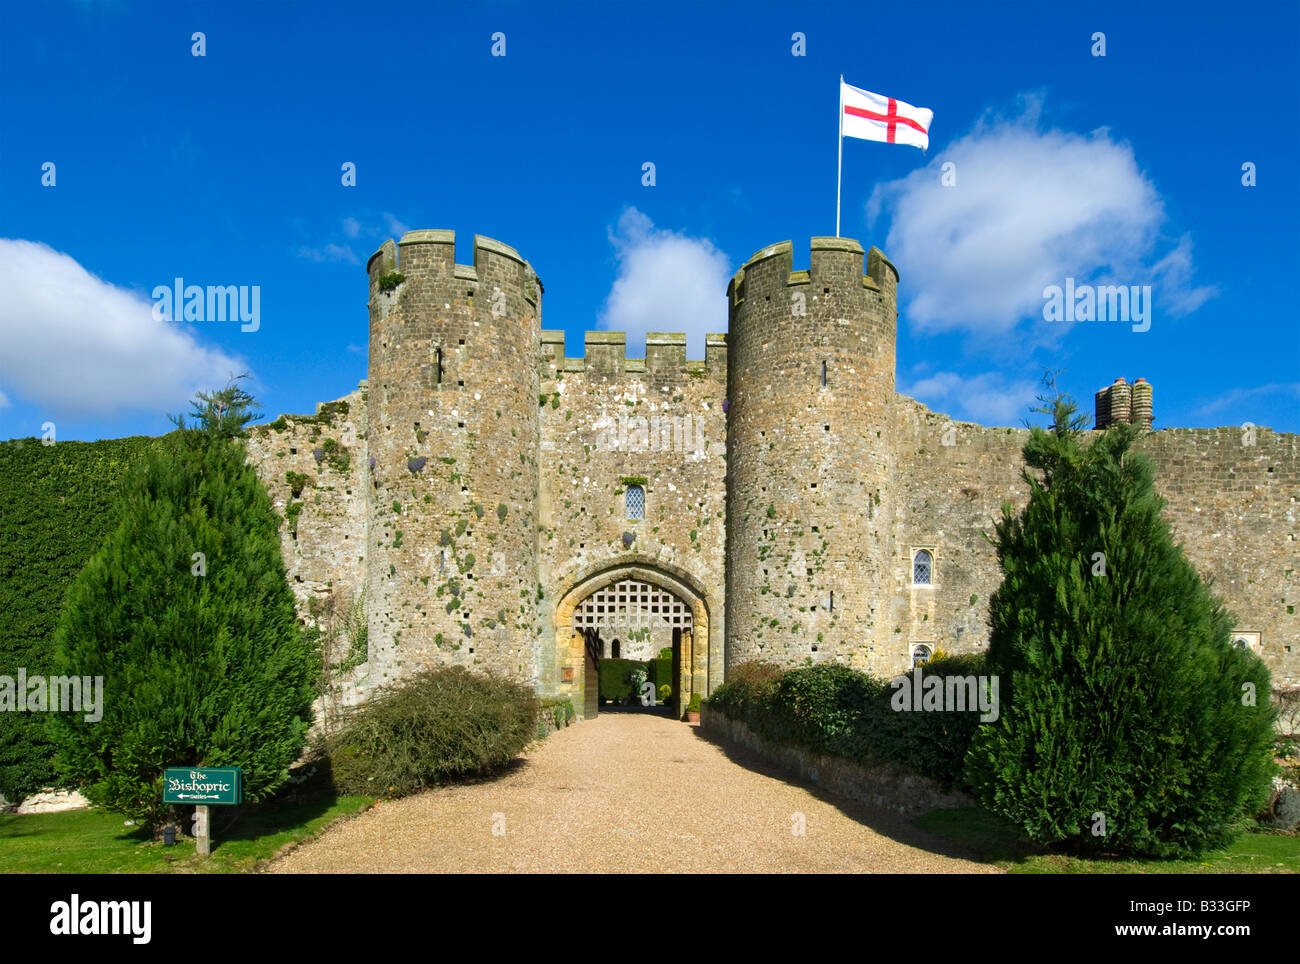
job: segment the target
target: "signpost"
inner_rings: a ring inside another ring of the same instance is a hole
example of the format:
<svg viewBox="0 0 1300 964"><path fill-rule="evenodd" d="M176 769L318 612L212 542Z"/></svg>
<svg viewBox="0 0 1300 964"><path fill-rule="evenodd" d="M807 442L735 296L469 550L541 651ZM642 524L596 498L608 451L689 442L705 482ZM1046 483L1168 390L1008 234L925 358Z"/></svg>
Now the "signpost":
<svg viewBox="0 0 1300 964"><path fill-rule="evenodd" d="M242 768L191 767L187 768L167 768L164 773L164 803L195 806L194 829L197 853L206 856L210 854L211 842L209 819L209 805L239 805L242 801Z"/></svg>

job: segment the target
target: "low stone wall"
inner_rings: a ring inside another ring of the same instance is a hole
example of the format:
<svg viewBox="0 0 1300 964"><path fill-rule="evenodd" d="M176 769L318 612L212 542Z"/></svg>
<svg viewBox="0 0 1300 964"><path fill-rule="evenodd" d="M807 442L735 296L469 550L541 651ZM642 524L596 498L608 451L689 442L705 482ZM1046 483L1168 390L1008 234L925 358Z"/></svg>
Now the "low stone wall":
<svg viewBox="0 0 1300 964"><path fill-rule="evenodd" d="M555 713L556 705L543 705L539 713L538 722L538 735L540 739L544 739L558 730L577 723L581 718L576 712L567 719L562 719L558 726L555 719Z"/></svg>
<svg viewBox="0 0 1300 964"><path fill-rule="evenodd" d="M774 743L755 734L744 724L709 709L706 703L702 708L700 730L708 738L746 747L773 764L823 788L869 805L907 815L915 815L939 808L974 806L974 801L961 791L944 791L936 781L887 764L869 767L838 757L816 754L799 747Z"/></svg>

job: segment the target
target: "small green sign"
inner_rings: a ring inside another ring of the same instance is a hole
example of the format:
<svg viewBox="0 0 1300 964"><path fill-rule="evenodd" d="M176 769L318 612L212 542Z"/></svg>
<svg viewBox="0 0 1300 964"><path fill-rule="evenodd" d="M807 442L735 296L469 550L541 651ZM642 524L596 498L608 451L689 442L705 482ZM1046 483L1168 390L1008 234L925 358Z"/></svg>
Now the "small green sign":
<svg viewBox="0 0 1300 964"><path fill-rule="evenodd" d="M195 767L191 768L167 768L164 774L164 803L191 805L236 805L242 803L242 768L225 768Z"/></svg>

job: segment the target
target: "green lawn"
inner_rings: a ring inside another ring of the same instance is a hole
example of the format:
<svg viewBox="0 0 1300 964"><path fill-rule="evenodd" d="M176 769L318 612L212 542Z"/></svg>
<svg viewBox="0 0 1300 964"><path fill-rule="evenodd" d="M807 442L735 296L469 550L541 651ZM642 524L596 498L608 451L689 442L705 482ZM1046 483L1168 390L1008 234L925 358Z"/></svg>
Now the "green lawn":
<svg viewBox="0 0 1300 964"><path fill-rule="evenodd" d="M1242 835L1226 848L1193 860L1152 860L1112 858L1093 859L1046 853L1021 839L1012 826L981 809L972 807L931 811L913 821L920 828L975 852L980 858L995 863L1012 874L1077 874L1086 873L1149 874L1172 873L1300 873L1300 837L1268 832L1251 832Z"/></svg>
<svg viewBox="0 0 1300 964"><path fill-rule="evenodd" d="M335 820L362 812L373 803L372 797L346 796L293 804L259 808L240 815L233 826L225 827L230 818L222 813L227 808L211 807L215 841L209 859L198 858L192 838L182 837L172 848L153 842L136 827L125 826L125 817L96 808L37 815L0 815L0 873L235 873L252 871L286 845L310 839Z"/></svg>

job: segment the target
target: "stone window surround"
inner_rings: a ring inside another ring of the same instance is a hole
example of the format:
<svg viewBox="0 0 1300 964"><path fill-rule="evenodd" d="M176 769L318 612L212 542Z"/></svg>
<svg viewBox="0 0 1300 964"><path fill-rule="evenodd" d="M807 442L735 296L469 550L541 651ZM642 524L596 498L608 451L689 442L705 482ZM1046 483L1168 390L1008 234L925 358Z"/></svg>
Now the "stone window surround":
<svg viewBox="0 0 1300 964"><path fill-rule="evenodd" d="M1259 656L1262 654L1262 637L1259 631L1242 630L1234 629L1231 634L1230 640L1234 646L1238 638L1245 638L1247 642L1247 649Z"/></svg>
<svg viewBox="0 0 1300 964"><path fill-rule="evenodd" d="M930 545L918 545L910 547L908 562L908 587L914 589L934 589L938 584L938 577L937 554L935 547ZM917 584L913 580L915 573L915 563L917 554L922 551L927 552L930 558L930 582Z"/></svg>
<svg viewBox="0 0 1300 964"><path fill-rule="evenodd" d="M918 665L916 659L916 649L924 647L927 652L925 663L933 659L933 656L938 647L936 642L930 641L919 641L910 643L908 653L909 665L913 670Z"/></svg>
<svg viewBox="0 0 1300 964"><path fill-rule="evenodd" d="M625 488L625 520L630 522L643 521L645 517L646 505L645 487L638 484L628 484ZM634 506L633 490L639 490L639 506ZM639 514L632 513L639 509Z"/></svg>

